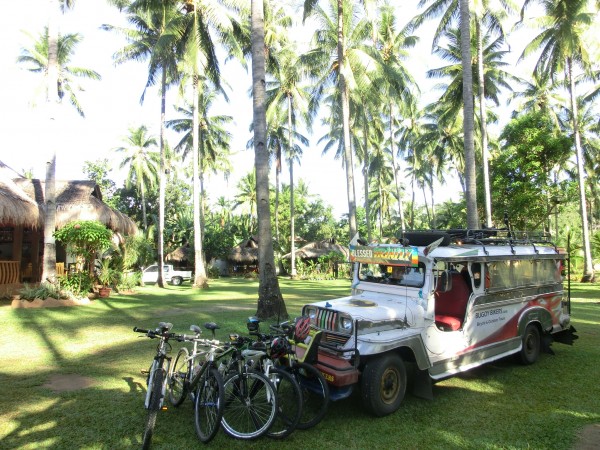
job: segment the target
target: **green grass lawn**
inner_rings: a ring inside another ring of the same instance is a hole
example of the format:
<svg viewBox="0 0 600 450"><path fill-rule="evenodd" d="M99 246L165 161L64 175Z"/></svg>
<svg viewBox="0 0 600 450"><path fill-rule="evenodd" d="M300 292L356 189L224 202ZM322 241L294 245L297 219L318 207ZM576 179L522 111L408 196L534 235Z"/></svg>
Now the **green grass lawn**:
<svg viewBox="0 0 600 450"><path fill-rule="evenodd" d="M224 339L229 332L245 332L245 319L256 311L258 281L237 279L211 280L210 289L201 292L188 285L163 289L146 286L133 295L116 295L81 307L29 309L12 309L4 303L0 308L0 323L3 330L0 348L5 363L0 372L0 449L116 449L139 448L145 419L143 405L144 377L139 371L149 366L156 343L131 331L134 326L154 328L159 321L173 322L175 331L186 332L190 325L213 321L221 325L216 337ZM232 440L221 431L209 447L232 449L328 448L337 449L447 449L452 448L571 449L577 433L584 425L600 422L599 370L600 352L600 286L573 284L572 322L580 337L573 347L553 344L554 355L543 354L536 364L526 367L515 364L509 359L497 362L436 384L432 402L407 395L402 407L394 414L377 420L362 411L358 395L333 403L323 422L313 429L295 432L283 442L263 438L250 442ZM192 403L186 401L182 406L159 413L153 443L155 449L187 449L203 447L194 434ZM350 280L310 282L281 279L280 283L290 316L299 315L302 305L315 300L348 295ZM79 374L92 383L89 387L56 393L46 385L53 375Z"/></svg>

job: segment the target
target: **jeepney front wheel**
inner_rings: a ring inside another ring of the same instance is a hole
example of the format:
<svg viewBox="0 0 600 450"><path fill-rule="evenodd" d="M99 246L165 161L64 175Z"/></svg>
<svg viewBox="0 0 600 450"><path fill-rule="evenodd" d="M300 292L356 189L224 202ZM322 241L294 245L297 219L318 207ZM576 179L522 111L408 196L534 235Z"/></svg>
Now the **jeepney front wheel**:
<svg viewBox="0 0 600 450"><path fill-rule="evenodd" d="M537 325L530 323L526 328L522 338L522 350L517 354L519 362L524 365L530 365L536 362L539 356L541 348L541 338L540 331Z"/></svg>
<svg viewBox="0 0 600 450"><path fill-rule="evenodd" d="M405 366L401 357L395 354L388 354L367 363L362 373L361 388L362 403L368 411L374 415L380 417L393 413L399 408L406 391L406 385L407 379Z"/></svg>

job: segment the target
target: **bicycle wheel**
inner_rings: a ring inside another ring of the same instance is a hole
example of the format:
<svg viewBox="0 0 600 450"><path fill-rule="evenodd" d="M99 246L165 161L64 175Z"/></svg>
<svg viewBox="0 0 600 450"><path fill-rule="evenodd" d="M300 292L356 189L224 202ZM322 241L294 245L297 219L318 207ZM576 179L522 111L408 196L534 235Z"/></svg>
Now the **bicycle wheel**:
<svg viewBox="0 0 600 450"><path fill-rule="evenodd" d="M201 442L206 443L213 439L218 431L223 411L224 400L224 389L222 376L216 368L210 367L202 376L198 382L195 398L195 425L197 436Z"/></svg>
<svg viewBox="0 0 600 450"><path fill-rule="evenodd" d="M274 421L267 434L268 437L279 439L285 438L293 432L301 418L302 404L302 393L300 387L293 376L285 370L274 368L270 369L269 377L277 393L277 399L278 405L277 414Z"/></svg>
<svg viewBox="0 0 600 450"><path fill-rule="evenodd" d="M302 392L303 399L301 419L297 425L297 429L307 429L316 425L322 420L327 411L329 404L329 389L326 381L320 371L310 364L297 362L292 366L286 369L292 374L298 383Z"/></svg>
<svg viewBox="0 0 600 450"><path fill-rule="evenodd" d="M266 376L257 372L232 373L225 381L224 386L225 396L223 414L221 424L225 432L232 437L240 439L254 439L266 433L276 417L277 411L277 397L274 387Z"/></svg>
<svg viewBox="0 0 600 450"><path fill-rule="evenodd" d="M148 390L150 394L149 400L147 406L148 411L145 428L142 441L142 449L145 450L150 448L154 428L156 420L157 414L161 407L162 393L162 388L164 377L164 371L161 364L154 363L150 370Z"/></svg>
<svg viewBox="0 0 600 450"><path fill-rule="evenodd" d="M183 346L178 353L173 364L171 365L168 379L169 383L169 399L172 405L176 407L182 404L186 397L188 388L189 358L189 351Z"/></svg>

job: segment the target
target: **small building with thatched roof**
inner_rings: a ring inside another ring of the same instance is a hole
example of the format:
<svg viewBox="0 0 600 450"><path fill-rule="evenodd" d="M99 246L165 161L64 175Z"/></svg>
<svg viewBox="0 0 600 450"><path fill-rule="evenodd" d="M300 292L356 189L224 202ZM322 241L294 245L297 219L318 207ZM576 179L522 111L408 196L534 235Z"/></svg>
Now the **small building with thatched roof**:
<svg viewBox="0 0 600 450"><path fill-rule="evenodd" d="M310 260L315 261L319 258L332 252L342 254L346 260L349 258L349 249L341 245L330 239L325 240L311 242L296 250L295 253L295 257L305 261ZM282 259L291 259L291 253L282 256Z"/></svg>
<svg viewBox="0 0 600 450"><path fill-rule="evenodd" d="M244 274L250 272L256 272L258 269L258 237L251 237L236 246L229 253L227 260L230 265L230 269L233 274Z"/></svg>
<svg viewBox="0 0 600 450"><path fill-rule="evenodd" d="M0 285L20 282L26 279L30 281L39 281L41 274L40 264L43 253L43 229L45 201L45 181L24 178L0 161ZM103 202L100 188L94 181L86 180L76 181L56 181L56 224L57 229L74 220L97 220L118 234L135 234L138 228L131 219ZM63 247L57 243L57 262L66 262L66 253Z"/></svg>

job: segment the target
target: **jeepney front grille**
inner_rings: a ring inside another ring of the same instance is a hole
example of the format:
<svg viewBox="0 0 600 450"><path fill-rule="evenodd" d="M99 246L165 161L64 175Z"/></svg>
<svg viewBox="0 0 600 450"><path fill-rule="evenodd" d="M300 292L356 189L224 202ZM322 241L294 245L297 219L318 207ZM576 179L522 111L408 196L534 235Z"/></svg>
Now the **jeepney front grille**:
<svg viewBox="0 0 600 450"><path fill-rule="evenodd" d="M335 331L338 317L338 313L336 311L319 309L318 308L316 320L316 325L321 329L325 331Z"/></svg>
<svg viewBox="0 0 600 450"><path fill-rule="evenodd" d="M315 325L320 329L324 331L321 341L324 344L334 346L344 346L350 337L350 335L338 332L338 325L339 313L335 311L326 309L322 309L318 308L315 319Z"/></svg>

